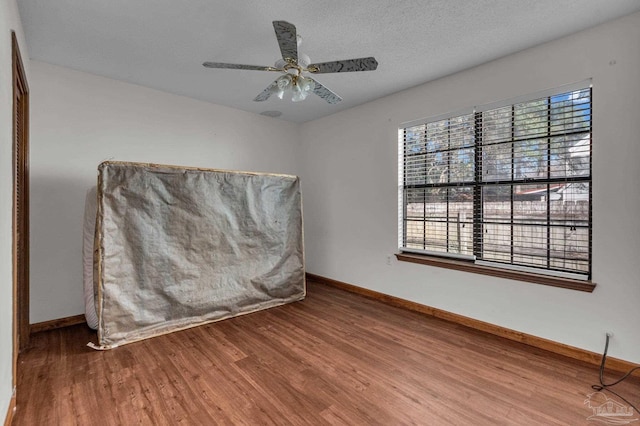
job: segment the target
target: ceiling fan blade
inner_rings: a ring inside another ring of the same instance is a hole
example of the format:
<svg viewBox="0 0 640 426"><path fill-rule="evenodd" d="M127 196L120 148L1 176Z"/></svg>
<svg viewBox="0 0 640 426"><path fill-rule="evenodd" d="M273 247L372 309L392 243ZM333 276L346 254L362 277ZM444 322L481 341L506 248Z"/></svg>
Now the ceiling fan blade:
<svg viewBox="0 0 640 426"><path fill-rule="evenodd" d="M277 86L277 80L273 82L259 94L254 98L254 101L259 102L266 101L270 97L273 92L273 91Z"/></svg>
<svg viewBox="0 0 640 426"><path fill-rule="evenodd" d="M315 86L313 91L316 95L320 97L330 104L336 104L342 100L342 98L332 91L321 84L316 80L314 80Z"/></svg>
<svg viewBox="0 0 640 426"><path fill-rule="evenodd" d="M376 70L378 63L374 57L367 57L363 58L358 58L313 64L310 65L306 68L313 73L329 73L346 72L369 71Z"/></svg>
<svg viewBox="0 0 640 426"><path fill-rule="evenodd" d="M291 23L284 21L273 21L273 24L277 39L283 59L288 62L291 60L297 63L298 59L296 27Z"/></svg>
<svg viewBox="0 0 640 426"><path fill-rule="evenodd" d="M273 67L263 66L246 65L238 64L223 63L213 62L203 62L203 66L208 68L227 69L253 70L264 71L269 71L273 70Z"/></svg>

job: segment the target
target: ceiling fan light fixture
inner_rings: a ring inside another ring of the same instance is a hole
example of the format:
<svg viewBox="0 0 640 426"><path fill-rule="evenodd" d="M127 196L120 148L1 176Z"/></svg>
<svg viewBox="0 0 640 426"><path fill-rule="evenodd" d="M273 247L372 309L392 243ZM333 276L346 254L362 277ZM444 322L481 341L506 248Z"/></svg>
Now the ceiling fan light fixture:
<svg viewBox="0 0 640 426"><path fill-rule="evenodd" d="M292 94L291 101L294 102L299 102L305 100L307 96L307 93L306 93L302 90L298 84L297 84L292 87Z"/></svg>
<svg viewBox="0 0 640 426"><path fill-rule="evenodd" d="M306 99L310 93L312 93L315 87L315 83L313 79L299 75L294 77L293 82L291 87L292 95L292 102L298 102L302 101Z"/></svg>
<svg viewBox="0 0 640 426"><path fill-rule="evenodd" d="M281 76L276 80L276 84L274 87L274 92L279 99L283 99L285 92L292 87L293 83L293 77L289 74L285 74Z"/></svg>
<svg viewBox="0 0 640 426"><path fill-rule="evenodd" d="M278 72L283 74L268 86L253 99L257 102L264 102L275 94L278 98L283 99L285 92L290 90L292 94L292 101L297 102L304 100L312 92L330 104L337 104L342 98L320 83L309 77L304 77L303 73L318 74L363 71L372 71L377 69L378 63L374 57L365 57L311 64L309 56L299 51L299 47L302 41L294 25L285 21L272 21L273 25L282 56L283 57L275 62L275 67L250 65L216 62L204 62L203 65L208 68L250 70Z"/></svg>
<svg viewBox="0 0 640 426"><path fill-rule="evenodd" d="M293 77L289 74L285 74L283 75L277 79L277 84L278 88L282 90L286 90L292 86L293 82Z"/></svg>
<svg viewBox="0 0 640 426"><path fill-rule="evenodd" d="M314 80L310 78L306 78L302 76L298 78L298 82L297 82L301 90L307 94L313 91L315 87L315 82Z"/></svg>

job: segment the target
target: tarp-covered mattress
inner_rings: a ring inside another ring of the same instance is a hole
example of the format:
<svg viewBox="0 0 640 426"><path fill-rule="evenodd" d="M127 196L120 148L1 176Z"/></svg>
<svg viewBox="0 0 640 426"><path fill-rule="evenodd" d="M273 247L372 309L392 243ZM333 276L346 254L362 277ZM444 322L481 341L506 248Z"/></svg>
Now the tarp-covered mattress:
<svg viewBox="0 0 640 426"><path fill-rule="evenodd" d="M99 165L94 270L99 346L106 349L158 335L303 299L305 294L302 212L299 179L294 176L191 168L138 163L106 162Z"/></svg>

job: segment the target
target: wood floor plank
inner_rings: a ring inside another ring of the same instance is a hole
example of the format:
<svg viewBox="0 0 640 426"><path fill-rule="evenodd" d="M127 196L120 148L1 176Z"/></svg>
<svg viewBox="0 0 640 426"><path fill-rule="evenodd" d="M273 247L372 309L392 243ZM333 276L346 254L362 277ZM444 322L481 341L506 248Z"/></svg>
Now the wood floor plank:
<svg viewBox="0 0 640 426"><path fill-rule="evenodd" d="M17 408L13 425L256 425L413 425L568 425L587 424L592 411L583 403L598 377L597 367L432 317L394 307L332 287L309 283L307 299L299 302L127 345L100 353L85 346L96 334L82 324L34 334L30 348L19 357ZM616 386L616 390L637 403L640 399L640 380L636 376Z"/></svg>

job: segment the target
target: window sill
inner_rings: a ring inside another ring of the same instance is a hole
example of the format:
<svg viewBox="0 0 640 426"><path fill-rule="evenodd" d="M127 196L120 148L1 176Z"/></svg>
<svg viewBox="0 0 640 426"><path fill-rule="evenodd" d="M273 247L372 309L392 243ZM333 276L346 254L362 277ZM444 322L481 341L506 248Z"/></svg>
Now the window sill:
<svg viewBox="0 0 640 426"><path fill-rule="evenodd" d="M396 253L396 257L398 261L402 261L427 265L480 274L521 281L587 292L593 292L597 284L590 281L584 281L566 278L555 277L541 274L530 273L480 265L465 261L441 258L439 257L406 253Z"/></svg>

